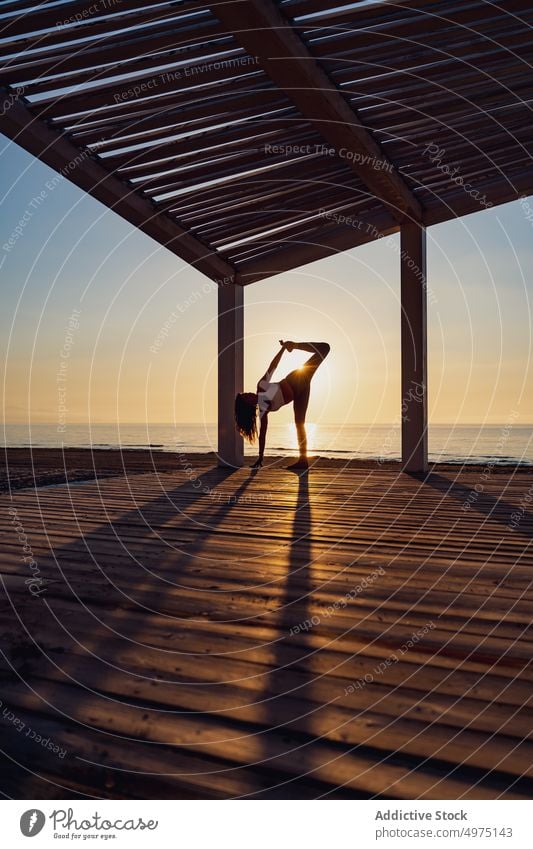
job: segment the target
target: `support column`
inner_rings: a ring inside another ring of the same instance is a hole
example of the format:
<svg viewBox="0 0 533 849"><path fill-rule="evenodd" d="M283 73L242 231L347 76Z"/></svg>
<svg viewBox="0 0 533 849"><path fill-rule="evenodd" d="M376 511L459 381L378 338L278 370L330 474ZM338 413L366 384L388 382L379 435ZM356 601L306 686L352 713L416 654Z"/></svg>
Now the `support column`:
<svg viewBox="0 0 533 849"><path fill-rule="evenodd" d="M244 290L242 286L231 284L221 284L218 289L218 461L221 466L239 467L243 465L243 439L236 431L234 417L234 404L236 393L243 391L244 369L244 346L243 342L244 330Z"/></svg>
<svg viewBox="0 0 533 849"><path fill-rule="evenodd" d="M401 225L401 330L402 408L402 468L408 472L423 472L427 470L428 460L427 437L427 331L426 264L426 228L415 222L408 221Z"/></svg>

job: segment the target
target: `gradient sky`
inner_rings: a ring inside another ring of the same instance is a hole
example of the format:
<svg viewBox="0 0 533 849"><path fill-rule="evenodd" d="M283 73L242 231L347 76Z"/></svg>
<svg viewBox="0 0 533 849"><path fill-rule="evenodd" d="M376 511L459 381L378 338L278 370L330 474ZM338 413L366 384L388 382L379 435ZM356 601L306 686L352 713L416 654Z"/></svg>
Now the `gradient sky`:
<svg viewBox="0 0 533 849"><path fill-rule="evenodd" d="M0 261L2 265L3 308L0 315L2 355L6 365L4 392L7 422L57 422L59 401L57 376L72 310L80 310L79 327L73 331L62 385L66 390L67 421L178 422L216 421L216 291L213 283L5 138L0 136L2 191ZM429 343L429 386L430 420L436 423L500 423L517 413L520 425L533 421L533 385L531 367L531 297L533 293L533 217L517 202L428 229ZM399 237L391 237L247 287L245 294L246 382L251 390L276 351L278 338L329 340L333 352L317 376L308 419L334 423L394 422L399 413ZM172 313L176 316L156 354L150 349ZM282 365L280 374L301 362L303 355L294 352ZM10 251L3 247L23 217L24 226ZM290 421L290 410L282 410L275 421Z"/></svg>

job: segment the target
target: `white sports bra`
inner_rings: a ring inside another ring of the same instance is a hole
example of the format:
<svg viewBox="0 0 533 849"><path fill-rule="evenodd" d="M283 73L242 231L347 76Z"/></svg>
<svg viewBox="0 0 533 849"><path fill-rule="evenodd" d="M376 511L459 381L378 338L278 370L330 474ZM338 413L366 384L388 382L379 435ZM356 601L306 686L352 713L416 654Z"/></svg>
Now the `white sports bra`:
<svg viewBox="0 0 533 849"><path fill-rule="evenodd" d="M267 372L263 378L259 382L257 387L259 415L261 419L265 413L272 411L276 411L286 403L281 387L280 383L270 381L272 373Z"/></svg>

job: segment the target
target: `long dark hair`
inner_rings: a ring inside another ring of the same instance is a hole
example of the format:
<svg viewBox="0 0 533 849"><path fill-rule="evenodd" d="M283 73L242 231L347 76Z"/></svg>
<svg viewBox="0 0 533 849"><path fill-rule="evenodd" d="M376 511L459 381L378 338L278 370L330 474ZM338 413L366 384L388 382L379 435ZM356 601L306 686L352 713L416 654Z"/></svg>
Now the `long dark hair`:
<svg viewBox="0 0 533 849"><path fill-rule="evenodd" d="M237 394L235 401L235 421L238 432L250 443L254 443L257 436L257 429L256 406L251 404L243 398L243 394Z"/></svg>

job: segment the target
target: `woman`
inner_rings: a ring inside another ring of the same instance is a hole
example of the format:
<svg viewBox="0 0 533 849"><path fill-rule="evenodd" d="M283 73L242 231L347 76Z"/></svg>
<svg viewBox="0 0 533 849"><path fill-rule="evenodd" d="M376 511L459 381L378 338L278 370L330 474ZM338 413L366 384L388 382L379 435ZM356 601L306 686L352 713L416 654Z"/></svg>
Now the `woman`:
<svg viewBox="0 0 533 849"><path fill-rule="evenodd" d="M257 434L257 410L259 410L260 425L259 436L259 456L253 468L262 467L268 423L268 413L276 411L286 404L293 403L299 450L299 460L288 468L292 470L308 469L307 448L307 440L305 426L305 418L309 400L311 379L319 366L330 351L330 345L324 342L312 343L297 343L290 341L284 342L280 339L281 349L272 361L264 376L258 381L256 393L241 393L236 396L235 405L235 417L237 429L244 438L251 443L255 442ZM291 372L278 383L272 381L273 374L285 351L302 350L313 354L302 367Z"/></svg>

